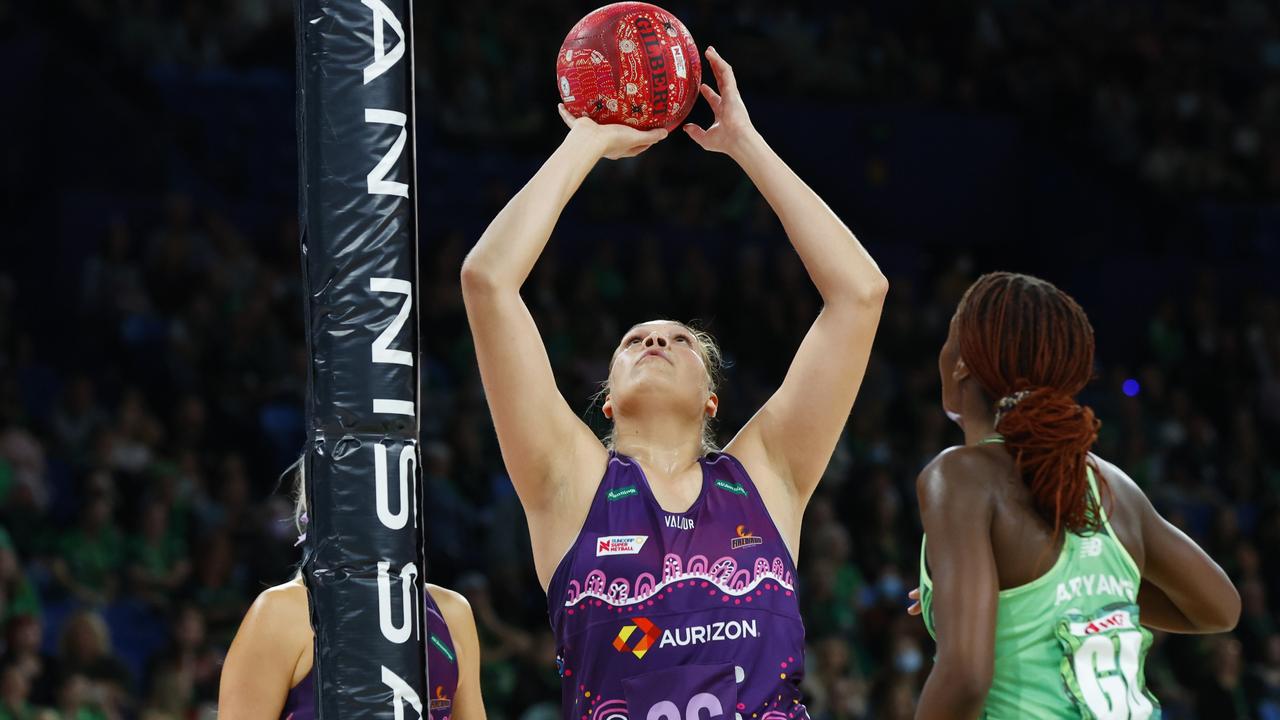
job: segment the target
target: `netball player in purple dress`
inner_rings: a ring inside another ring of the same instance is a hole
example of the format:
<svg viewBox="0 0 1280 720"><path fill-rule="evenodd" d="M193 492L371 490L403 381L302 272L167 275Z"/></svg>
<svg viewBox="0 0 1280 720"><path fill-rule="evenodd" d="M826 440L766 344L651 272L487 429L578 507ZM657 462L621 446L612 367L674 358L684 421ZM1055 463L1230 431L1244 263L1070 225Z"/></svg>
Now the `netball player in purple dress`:
<svg viewBox="0 0 1280 720"><path fill-rule="evenodd" d="M753 128L728 65L712 48L706 54L721 92L700 88L716 116L711 128L683 128L700 147L733 157L774 209L824 301L780 388L721 452L708 452L703 429L720 404L712 382L713 345L682 324L662 321L640 323L625 333L612 358L603 412L614 424L607 446L576 416L557 389L544 345L519 291L543 249L564 206L598 159L635 156L667 134L571 118L561 110L570 130L559 148L493 221L463 264L461 283L484 386L506 466L528 517L537 573L545 591L560 654L564 717L572 720L746 718L770 720L807 716L798 690L803 671L803 630L795 590L795 559L803 511L829 460L864 374L888 282L840 219L786 166Z"/></svg>
<svg viewBox="0 0 1280 720"><path fill-rule="evenodd" d="M310 623L308 594L300 574L288 582L262 591L245 616L226 658L221 676L218 708L220 720L315 720L314 637ZM460 594L429 583L425 597L428 672L431 683L428 703L430 720L482 720L486 718L480 687L478 637L470 606ZM296 520L304 531L305 501L300 469L295 475Z"/></svg>

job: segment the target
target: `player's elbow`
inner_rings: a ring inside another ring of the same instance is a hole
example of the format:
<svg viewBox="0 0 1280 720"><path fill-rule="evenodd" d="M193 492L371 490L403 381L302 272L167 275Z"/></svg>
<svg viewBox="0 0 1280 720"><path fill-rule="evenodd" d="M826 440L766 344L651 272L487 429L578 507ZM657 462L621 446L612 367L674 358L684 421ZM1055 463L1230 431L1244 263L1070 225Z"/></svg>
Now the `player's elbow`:
<svg viewBox="0 0 1280 720"><path fill-rule="evenodd" d="M1198 625L1205 633L1223 633L1232 631L1236 628L1242 611L1242 604L1240 594L1233 584L1228 582L1218 594L1218 598L1209 607L1205 617L1200 619Z"/></svg>
<svg viewBox="0 0 1280 720"><path fill-rule="evenodd" d="M984 672L977 668L972 668L961 672L954 686L954 692L953 696L958 707L965 711L962 716L974 718L984 705L993 681L990 669Z"/></svg>
<svg viewBox="0 0 1280 720"><path fill-rule="evenodd" d="M954 717L969 718L977 718L985 704L987 696L993 682L993 662L976 662L971 659L963 662L955 661L949 663L944 659L940 659L934 670L942 687L949 706L955 709Z"/></svg>
<svg viewBox="0 0 1280 720"><path fill-rule="evenodd" d="M889 290L889 283L887 277L873 267L873 272L870 278L864 278L852 284L848 297L854 304L860 307L874 307L878 308L882 306Z"/></svg>
<svg viewBox="0 0 1280 720"><path fill-rule="evenodd" d="M1242 612L1242 601L1240 593L1225 573L1219 572L1211 582L1205 582L1196 587L1195 595L1183 601L1179 608L1187 618L1197 634L1209 634L1229 632L1236 628Z"/></svg>
<svg viewBox="0 0 1280 720"><path fill-rule="evenodd" d="M851 322L860 323L869 311L878 314L883 306L889 287L887 278L877 270L870 278L852 276L835 285L834 289L830 287L823 291L824 307L843 313Z"/></svg>
<svg viewBox="0 0 1280 720"><path fill-rule="evenodd" d="M863 294L868 302L873 302L877 304L883 304L889 290L889 282L887 277L882 273L877 271L872 279L868 282Z"/></svg>
<svg viewBox="0 0 1280 720"><path fill-rule="evenodd" d="M462 265L461 272L461 286L464 298L473 297L488 294L499 288L501 283L498 273L474 253L467 256Z"/></svg>

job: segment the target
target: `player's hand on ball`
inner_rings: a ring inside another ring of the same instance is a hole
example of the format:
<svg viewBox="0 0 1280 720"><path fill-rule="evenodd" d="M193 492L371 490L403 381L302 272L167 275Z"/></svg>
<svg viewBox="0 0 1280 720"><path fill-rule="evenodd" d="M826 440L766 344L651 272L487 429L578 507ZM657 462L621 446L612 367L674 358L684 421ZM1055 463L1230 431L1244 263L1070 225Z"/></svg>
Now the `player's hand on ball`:
<svg viewBox="0 0 1280 720"><path fill-rule="evenodd" d="M738 90L732 68L713 47L708 47L704 54L713 72L719 92L704 83L700 86L701 93L714 112L715 122L708 128L704 129L692 123L686 123L682 128L696 143L706 150L731 154L753 130L749 116Z"/></svg>
<svg viewBox="0 0 1280 720"><path fill-rule="evenodd" d="M572 132L580 132L593 139L600 156L613 160L635 156L668 136L667 130L661 128L644 131L622 124L599 124L587 116L575 117L560 103L558 109L560 115Z"/></svg>

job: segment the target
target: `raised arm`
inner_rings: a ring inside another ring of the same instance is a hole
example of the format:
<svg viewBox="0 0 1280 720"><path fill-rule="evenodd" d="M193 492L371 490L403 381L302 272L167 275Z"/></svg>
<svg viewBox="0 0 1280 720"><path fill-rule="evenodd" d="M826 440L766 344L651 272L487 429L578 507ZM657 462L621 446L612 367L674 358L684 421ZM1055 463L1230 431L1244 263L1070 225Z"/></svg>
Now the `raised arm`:
<svg viewBox="0 0 1280 720"><path fill-rule="evenodd" d="M979 717L992 681L994 670L994 649L999 587L991 535L994 503L987 483L965 481L991 469L971 448L956 448L941 455L923 471L916 484L922 520L928 540L926 554L933 585L933 616L938 636L936 661L921 693L916 714L917 720L966 720Z"/></svg>
<svg viewBox="0 0 1280 720"><path fill-rule="evenodd" d="M568 475L569 469L587 462L584 454L597 455L602 468L605 452L602 445L574 413L558 391L543 342L519 291L545 246L560 213L596 162L602 157L619 158L637 154L667 135L664 129L644 132L620 125L601 126L586 118L572 119L561 106L560 113L571 128L561 145L494 219L463 263L461 283L481 376L506 467L527 513L542 511L558 500L559 482Z"/></svg>
<svg viewBox="0 0 1280 720"><path fill-rule="evenodd" d="M704 84L701 91L715 112L716 121L708 130L686 124L685 131L705 149L726 153L740 165L772 207L821 296L825 305L804 339L780 388L732 442L729 451L742 458L754 457L782 478L800 513L823 474L846 421L864 375L887 288L887 280L854 235L814 191L791 170L753 128L737 88L732 68L710 47L706 53L720 90L719 94Z"/></svg>

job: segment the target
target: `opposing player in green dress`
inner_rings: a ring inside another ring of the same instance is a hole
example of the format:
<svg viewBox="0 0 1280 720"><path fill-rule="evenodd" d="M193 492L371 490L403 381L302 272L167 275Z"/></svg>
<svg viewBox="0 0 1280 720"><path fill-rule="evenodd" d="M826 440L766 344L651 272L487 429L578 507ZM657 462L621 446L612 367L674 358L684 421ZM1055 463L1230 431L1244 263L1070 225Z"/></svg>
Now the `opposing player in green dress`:
<svg viewBox="0 0 1280 720"><path fill-rule="evenodd" d="M1119 468L1090 453L1100 422L1074 399L1093 375L1094 337L1088 318L1075 301L1049 282L1025 275L993 272L977 280L961 299L939 358L944 410L963 428L966 445L945 450L922 471L917 486L927 543L922 543L920 605L927 628L937 641L936 663L921 694L916 718L1148 719L1161 717L1159 703L1146 687L1143 670L1153 628L1175 633L1216 633L1233 629L1240 613L1240 597L1224 572L1199 546L1158 514L1138 486Z"/></svg>

